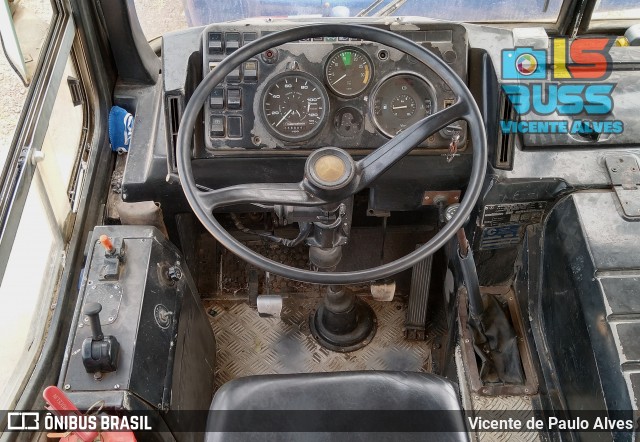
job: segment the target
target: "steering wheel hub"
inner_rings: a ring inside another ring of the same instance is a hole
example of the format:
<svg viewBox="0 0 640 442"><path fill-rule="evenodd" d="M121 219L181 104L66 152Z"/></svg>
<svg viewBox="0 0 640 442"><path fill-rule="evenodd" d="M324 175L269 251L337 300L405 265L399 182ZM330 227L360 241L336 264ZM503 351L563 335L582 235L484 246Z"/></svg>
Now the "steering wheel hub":
<svg viewBox="0 0 640 442"><path fill-rule="evenodd" d="M307 181L312 187L316 187L325 190L338 190L343 188L351 182L355 175L355 163L349 154L345 151L341 149L333 147L327 147L315 151L309 156L305 165L305 177Z"/></svg>

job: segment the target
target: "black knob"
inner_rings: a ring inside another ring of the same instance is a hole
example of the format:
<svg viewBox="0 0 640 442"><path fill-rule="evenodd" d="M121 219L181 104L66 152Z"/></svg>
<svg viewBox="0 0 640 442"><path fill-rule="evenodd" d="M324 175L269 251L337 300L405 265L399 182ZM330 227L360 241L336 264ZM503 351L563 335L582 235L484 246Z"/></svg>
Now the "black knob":
<svg viewBox="0 0 640 442"><path fill-rule="evenodd" d="M102 309L101 303L87 303L83 309L83 313L89 318L93 339L97 341L104 338L101 327L100 322L99 314Z"/></svg>

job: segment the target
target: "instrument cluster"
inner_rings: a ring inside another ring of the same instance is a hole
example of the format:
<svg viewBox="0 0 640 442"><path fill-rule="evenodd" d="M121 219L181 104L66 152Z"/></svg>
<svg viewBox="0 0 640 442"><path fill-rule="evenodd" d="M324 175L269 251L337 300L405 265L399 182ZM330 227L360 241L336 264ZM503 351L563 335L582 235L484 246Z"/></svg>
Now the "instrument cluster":
<svg viewBox="0 0 640 442"><path fill-rule="evenodd" d="M329 146L353 149L376 148L418 121L453 103L455 98L448 85L428 68L405 54L375 43L356 39L325 38L294 42L269 50L240 66L212 91L211 100L205 107L205 149L202 156L225 150L308 149ZM420 44L437 53L465 79L466 75L466 34L458 29L432 29L427 31L412 32L410 36ZM205 72L215 68L225 56L258 37L259 33L226 32L213 24L203 32ZM426 139L420 147L446 149L450 143L452 131L458 133L464 143L466 131L465 123L459 123Z"/></svg>

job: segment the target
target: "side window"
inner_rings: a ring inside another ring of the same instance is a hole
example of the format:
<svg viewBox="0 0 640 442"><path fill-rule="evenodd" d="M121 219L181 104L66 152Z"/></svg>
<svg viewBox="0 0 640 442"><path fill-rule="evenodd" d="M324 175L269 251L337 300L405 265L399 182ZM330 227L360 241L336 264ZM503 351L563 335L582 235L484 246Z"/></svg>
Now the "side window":
<svg viewBox="0 0 640 442"><path fill-rule="evenodd" d="M10 37L16 38L23 61L27 84L25 84L15 70L21 68L12 65L5 53L0 53L0 103L0 107L3 111L0 117L0 168L4 163L15 132L16 127L28 94L28 86L33 78L43 47L47 40L48 33L53 17L53 12L50 0L11 0L6 3L7 13L13 24L13 29L9 29L11 23L2 23L3 44L5 51L9 51Z"/></svg>
<svg viewBox="0 0 640 442"><path fill-rule="evenodd" d="M57 285L65 263L65 256L69 233L73 227L75 206L73 197L83 181L77 179L82 168L86 114L83 86L75 67L72 49L75 29L69 14L56 11L51 15L51 26L62 32L52 32L50 37L41 43L42 48L35 52L24 51L26 65L35 53L43 58L33 72L28 90L11 72L6 72L5 58L1 67L3 79L0 83L0 103L13 110L12 122L1 122L2 151L1 160L6 162L2 184L3 193L13 192L10 203L2 208L2 234L0 241L0 336L0 409L12 409L18 396L22 391L40 354L55 305ZM52 5L48 0L19 0L20 7L47 8L51 11ZM16 34L21 38L21 33L16 22ZM46 27L38 36L47 35ZM52 54L54 46L59 52Z"/></svg>

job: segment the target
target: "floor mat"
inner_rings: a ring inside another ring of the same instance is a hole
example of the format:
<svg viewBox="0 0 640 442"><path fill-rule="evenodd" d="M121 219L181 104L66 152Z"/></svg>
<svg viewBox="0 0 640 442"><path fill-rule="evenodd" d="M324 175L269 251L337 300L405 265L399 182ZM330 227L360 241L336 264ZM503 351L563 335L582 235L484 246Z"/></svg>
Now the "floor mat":
<svg viewBox="0 0 640 442"><path fill-rule="evenodd" d="M367 302L374 308L378 323L378 330L372 342L360 350L345 354L330 351L321 347L309 333L308 317L322 300L318 297L310 298L285 298L281 318L262 318L245 301L228 301L210 300L204 301L216 336L217 348L216 388L235 378L260 374L280 374L364 370L398 370L430 372L432 364L431 351L432 341L406 341L403 334L406 306L403 301L377 302L368 297Z"/></svg>

